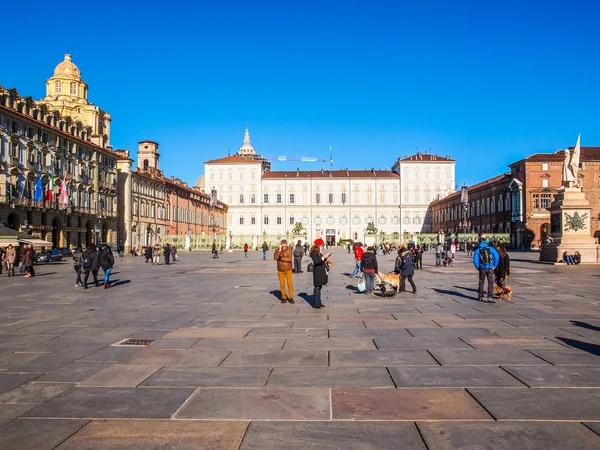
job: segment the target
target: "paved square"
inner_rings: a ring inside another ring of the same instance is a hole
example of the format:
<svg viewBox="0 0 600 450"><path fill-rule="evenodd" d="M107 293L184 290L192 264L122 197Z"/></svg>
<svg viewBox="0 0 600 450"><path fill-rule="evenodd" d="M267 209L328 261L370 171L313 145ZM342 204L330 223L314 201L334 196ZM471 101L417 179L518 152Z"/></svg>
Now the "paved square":
<svg viewBox="0 0 600 450"><path fill-rule="evenodd" d="M597 266L562 267L533 263L537 254L513 253L512 302L485 304L476 301L476 275L468 259L460 253L453 268L435 268L433 255L425 254L425 269L415 274L419 294L405 293L390 299L356 294L354 281L345 275L353 268L352 256L337 250L328 286L323 291L324 310L311 309L312 274L294 274L296 304L281 304L277 297L278 283L274 261L262 261L260 254L225 253L216 261L207 253L181 253L181 261L169 266L148 266L141 257L116 262L112 289L76 290L69 263L41 265L36 270L42 276L29 279L0 277L3 289L0 313L0 448L45 449L187 448L244 449L365 449L398 448L415 449L488 448L493 449L600 448L600 303ZM147 347L117 345L125 338L152 339ZM383 270L392 270L394 257L378 257ZM566 277L577 277L577 283L564 284Z"/></svg>

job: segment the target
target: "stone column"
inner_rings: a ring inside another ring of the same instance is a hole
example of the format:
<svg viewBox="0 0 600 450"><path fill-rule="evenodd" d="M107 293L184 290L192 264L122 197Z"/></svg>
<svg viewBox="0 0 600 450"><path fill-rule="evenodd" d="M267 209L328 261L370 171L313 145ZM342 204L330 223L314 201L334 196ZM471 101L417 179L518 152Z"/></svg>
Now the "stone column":
<svg viewBox="0 0 600 450"><path fill-rule="evenodd" d="M117 177L117 202L118 224L117 228L118 232L117 239L117 244L123 239L124 250L127 254L132 248L132 185L132 175L131 170L132 160L128 159L120 159L117 163L118 174Z"/></svg>

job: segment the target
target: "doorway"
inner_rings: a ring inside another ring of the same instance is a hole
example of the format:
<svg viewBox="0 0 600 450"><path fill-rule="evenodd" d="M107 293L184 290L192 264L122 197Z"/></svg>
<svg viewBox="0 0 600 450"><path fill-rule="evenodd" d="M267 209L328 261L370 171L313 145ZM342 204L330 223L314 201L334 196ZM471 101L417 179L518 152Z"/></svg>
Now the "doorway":
<svg viewBox="0 0 600 450"><path fill-rule="evenodd" d="M336 244L336 238L335 229L326 229L326 243L328 247L331 246L335 246Z"/></svg>

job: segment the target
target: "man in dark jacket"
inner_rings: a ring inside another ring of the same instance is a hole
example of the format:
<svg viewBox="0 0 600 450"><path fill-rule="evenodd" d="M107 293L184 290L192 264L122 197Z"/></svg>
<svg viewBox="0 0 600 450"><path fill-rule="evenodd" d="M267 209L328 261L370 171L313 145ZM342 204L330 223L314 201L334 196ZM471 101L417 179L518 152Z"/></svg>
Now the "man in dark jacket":
<svg viewBox="0 0 600 450"><path fill-rule="evenodd" d="M165 264L168 265L170 264L171 249L169 244L166 244L163 248L163 253L165 261Z"/></svg>
<svg viewBox="0 0 600 450"><path fill-rule="evenodd" d="M107 245L101 245L100 249L99 258L99 266L103 268L104 274L104 289L110 288L110 282L109 278L113 268L114 264L114 256L109 246Z"/></svg>
<svg viewBox="0 0 600 450"><path fill-rule="evenodd" d="M263 260L267 260L266 259L267 252L269 248L266 242L263 242L262 248L263 254Z"/></svg>
<svg viewBox="0 0 600 450"><path fill-rule="evenodd" d="M146 246L144 250L144 256L146 260L145 262L148 263L149 260L152 260L152 249L150 246Z"/></svg>
<svg viewBox="0 0 600 450"><path fill-rule="evenodd" d="M90 272L92 273L94 281L95 286L98 287L99 285L98 278L99 263L98 259L98 255L95 244L90 244L83 255L82 264L83 269L85 273L84 280L84 289L88 289L87 285Z"/></svg>
<svg viewBox="0 0 600 450"><path fill-rule="evenodd" d="M288 301L293 304L295 302L293 298L292 266L292 249L287 245L287 240L283 239L280 246L274 251L274 259L277 263L278 278L280 283L281 303L285 303ZM288 292L286 295L286 282L287 280Z"/></svg>
<svg viewBox="0 0 600 450"><path fill-rule="evenodd" d="M301 242L301 240L298 240L297 244L295 245L293 253L294 259L294 272L296 273L300 273L302 272L301 268L302 258L304 255L304 248Z"/></svg>
<svg viewBox="0 0 600 450"><path fill-rule="evenodd" d="M364 254L361 254L360 269L364 276L365 280L366 287L365 294L372 294L374 289L375 277L378 271L378 265L377 260L373 246L369 246Z"/></svg>
<svg viewBox="0 0 600 450"><path fill-rule="evenodd" d="M406 292L406 282L407 278L413 289L413 293L417 293L416 285L413 280L414 271L414 267L412 254L411 250L402 247L399 252L400 258L400 292Z"/></svg>
<svg viewBox="0 0 600 450"><path fill-rule="evenodd" d="M497 266L499 262L499 256L496 250L489 245L486 235L481 235L479 245L475 251L473 257L473 262L475 267L479 273L478 300L481 301L491 303L496 303L493 298L494 284L494 270ZM487 300L484 300L484 287L486 279L488 284Z"/></svg>
<svg viewBox="0 0 600 450"><path fill-rule="evenodd" d="M422 246L417 244L416 251L415 268L421 270L422 268L422 263L423 253L424 251Z"/></svg>
<svg viewBox="0 0 600 450"><path fill-rule="evenodd" d="M81 247L77 246L73 252L72 256L73 258L74 269L77 275L75 287L80 287L84 285L81 278L82 262L82 258L83 256Z"/></svg>
<svg viewBox="0 0 600 450"><path fill-rule="evenodd" d="M35 259L35 253L32 244L27 244L25 251L24 259L24 263L25 269L27 273L26 273L25 277L34 277L35 275L34 265Z"/></svg>

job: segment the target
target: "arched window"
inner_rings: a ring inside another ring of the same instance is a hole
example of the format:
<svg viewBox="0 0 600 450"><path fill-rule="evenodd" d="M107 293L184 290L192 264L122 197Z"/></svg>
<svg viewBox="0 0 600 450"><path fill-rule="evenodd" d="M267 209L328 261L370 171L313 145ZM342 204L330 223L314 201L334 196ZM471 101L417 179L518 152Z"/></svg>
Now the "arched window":
<svg viewBox="0 0 600 450"><path fill-rule="evenodd" d="M148 171L149 165L149 163L147 159L145 159L143 163L143 169L144 171Z"/></svg>

